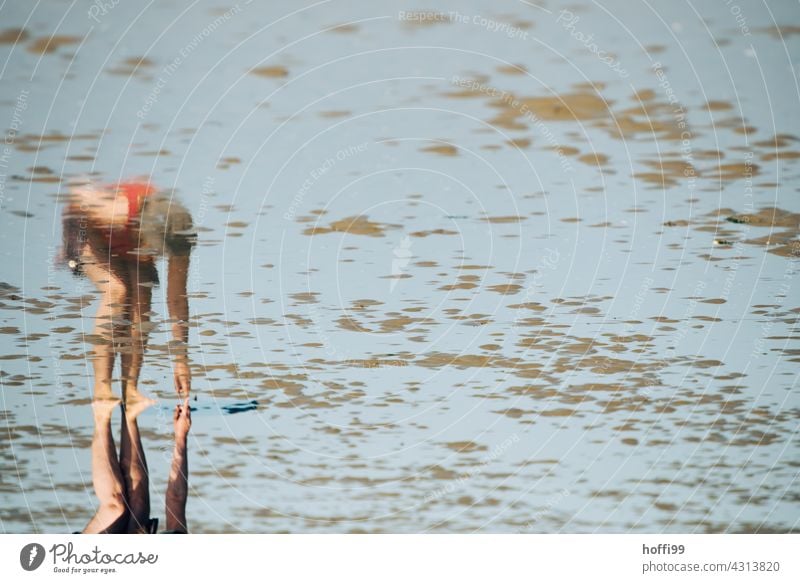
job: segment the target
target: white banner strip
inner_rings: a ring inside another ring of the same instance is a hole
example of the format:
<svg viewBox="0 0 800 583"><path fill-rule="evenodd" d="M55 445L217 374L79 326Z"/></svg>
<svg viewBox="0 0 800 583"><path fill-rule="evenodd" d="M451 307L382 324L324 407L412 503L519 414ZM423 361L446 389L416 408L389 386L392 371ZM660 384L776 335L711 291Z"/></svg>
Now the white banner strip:
<svg viewBox="0 0 800 583"><path fill-rule="evenodd" d="M746 581L799 582L798 535L262 535L219 535L157 536L5 535L0 536L0 573L3 581L96 580L113 582L174 579L185 583L188 577L200 577L202 581L301 581L386 582L447 581L470 582L499 581L503 583L564 580L607 581Z"/></svg>

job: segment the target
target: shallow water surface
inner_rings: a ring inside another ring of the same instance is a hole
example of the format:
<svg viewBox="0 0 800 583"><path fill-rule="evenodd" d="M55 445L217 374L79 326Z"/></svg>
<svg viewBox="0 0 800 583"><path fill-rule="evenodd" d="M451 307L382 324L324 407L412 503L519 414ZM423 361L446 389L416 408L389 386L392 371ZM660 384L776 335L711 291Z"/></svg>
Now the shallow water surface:
<svg viewBox="0 0 800 583"><path fill-rule="evenodd" d="M0 8L0 123L6 135L0 154L3 266L0 287L0 525L4 532L70 532L83 527L97 506L91 479L93 329L99 297L94 285L65 268L60 247L65 195L74 185L146 177L188 207L197 235L187 278L193 419L189 442L189 528L196 532L780 532L797 531L800 403L797 387L800 127L795 67L800 49L797 3L659 3L604 2L571 7L510 1L437 3L437 13L402 11L392 2L173 3L87 8L56 1ZM166 279L152 285L151 333L138 387L159 402L139 417L148 461L153 512L161 514L172 445L172 353Z"/></svg>

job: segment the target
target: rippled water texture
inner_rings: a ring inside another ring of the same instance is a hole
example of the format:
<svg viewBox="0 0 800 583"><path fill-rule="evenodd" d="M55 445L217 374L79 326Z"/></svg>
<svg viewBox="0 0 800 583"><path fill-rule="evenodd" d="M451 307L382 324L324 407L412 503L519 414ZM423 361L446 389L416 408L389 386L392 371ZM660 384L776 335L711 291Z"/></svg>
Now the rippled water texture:
<svg viewBox="0 0 800 583"><path fill-rule="evenodd" d="M796 2L635 2L604 0L563 10L553 2L437 2L439 14L398 10L397 2L325 2L213 2L6 3L0 10L0 202L2 206L0 301L0 528L5 532L71 532L84 527L97 505L91 479L92 391L100 295L90 279L72 275L62 256L62 217L71 188L145 178L189 209L197 235L186 280L192 379L188 522L193 532L795 532L800 521L798 423L798 317L800 92L793 68L800 53L800 10ZM173 438L173 349L165 264L144 316L150 336L138 388L159 402L138 418L149 467L153 515L162 515Z"/></svg>

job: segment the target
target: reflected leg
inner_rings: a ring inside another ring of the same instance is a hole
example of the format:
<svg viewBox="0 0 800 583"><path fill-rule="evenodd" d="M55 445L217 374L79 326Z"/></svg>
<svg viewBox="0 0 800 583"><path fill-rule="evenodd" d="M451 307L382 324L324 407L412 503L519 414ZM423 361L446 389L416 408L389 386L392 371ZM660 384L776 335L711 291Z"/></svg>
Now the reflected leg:
<svg viewBox="0 0 800 583"><path fill-rule="evenodd" d="M127 282L107 263L103 264L87 245L84 254L84 271L102 295L95 318L93 359L94 379L94 398L100 400L114 399L112 384L113 369L115 357L115 342L126 335L125 308L128 298Z"/></svg>
<svg viewBox="0 0 800 583"><path fill-rule="evenodd" d="M111 419L113 411L120 401L115 399L93 401L95 429L92 442L92 474L94 490L100 502L97 512L82 532L90 534L125 532L128 516L125 495L125 488L111 431Z"/></svg>
<svg viewBox="0 0 800 583"><path fill-rule="evenodd" d="M120 464L126 490L128 507L130 512L127 525L127 533L146 532L150 518L149 475L143 447L141 441L137 420L138 415L155 402L151 400L142 398L123 406L123 411L121 435Z"/></svg>
<svg viewBox="0 0 800 583"><path fill-rule="evenodd" d="M129 405L143 398L138 388L138 382L146 349L151 324L149 315L151 310L152 288L156 280L155 267L151 262L136 263L130 262L125 273L126 282L130 300L129 316L131 324L130 329L130 342L121 353L122 381L123 400Z"/></svg>
<svg viewBox="0 0 800 583"><path fill-rule="evenodd" d="M100 301L95 318L93 360L94 384L93 412L95 427L92 443L92 473L94 490L100 502L98 510L85 529L85 533L100 533L123 532L127 524L127 510L125 486L111 431L111 419L114 408L121 402L113 394L112 381L116 342L120 336L125 336L125 306L127 302L127 284L108 260L102 261L94 252L91 245L86 245L83 251L82 260L84 272L101 294Z"/></svg>
<svg viewBox="0 0 800 583"><path fill-rule="evenodd" d="M151 308L152 278L152 264L142 264L132 263L128 265L127 278L131 301L129 316L131 321L130 345L121 353L122 381L122 391L125 402L121 434L120 462L126 484L127 496L130 512L128 527L128 532L147 532L150 514L149 479L147 465L138 427L137 418L145 409L154 404L153 400L145 397L138 391L138 384L149 332L149 313Z"/></svg>

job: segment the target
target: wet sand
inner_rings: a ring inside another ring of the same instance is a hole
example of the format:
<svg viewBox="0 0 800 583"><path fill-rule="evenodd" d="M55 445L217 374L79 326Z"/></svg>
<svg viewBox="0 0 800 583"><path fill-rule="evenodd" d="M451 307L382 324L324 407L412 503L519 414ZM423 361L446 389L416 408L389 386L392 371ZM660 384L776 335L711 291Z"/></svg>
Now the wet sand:
<svg viewBox="0 0 800 583"><path fill-rule="evenodd" d="M207 2L188 9L118 5L103 15L56 8L5 7L0 32L0 123L7 134L0 155L3 269L0 281L0 526L4 532L72 532L86 523L96 505L91 485L91 362L97 293L90 281L73 277L59 262L60 214L70 184L145 176L175 193L192 212L198 235L188 282L194 418L190 440L189 525L194 532L783 532L798 529L798 317L800 123L795 78L797 5L742 2L740 19L724 5L633 7L622 1L563 12L547 4L453 3L442 18L409 18L389 2L321 5L223 5ZM152 330L139 388L160 402L138 419L151 471L151 498L162 501L168 473L174 396L165 284L153 287Z"/></svg>

